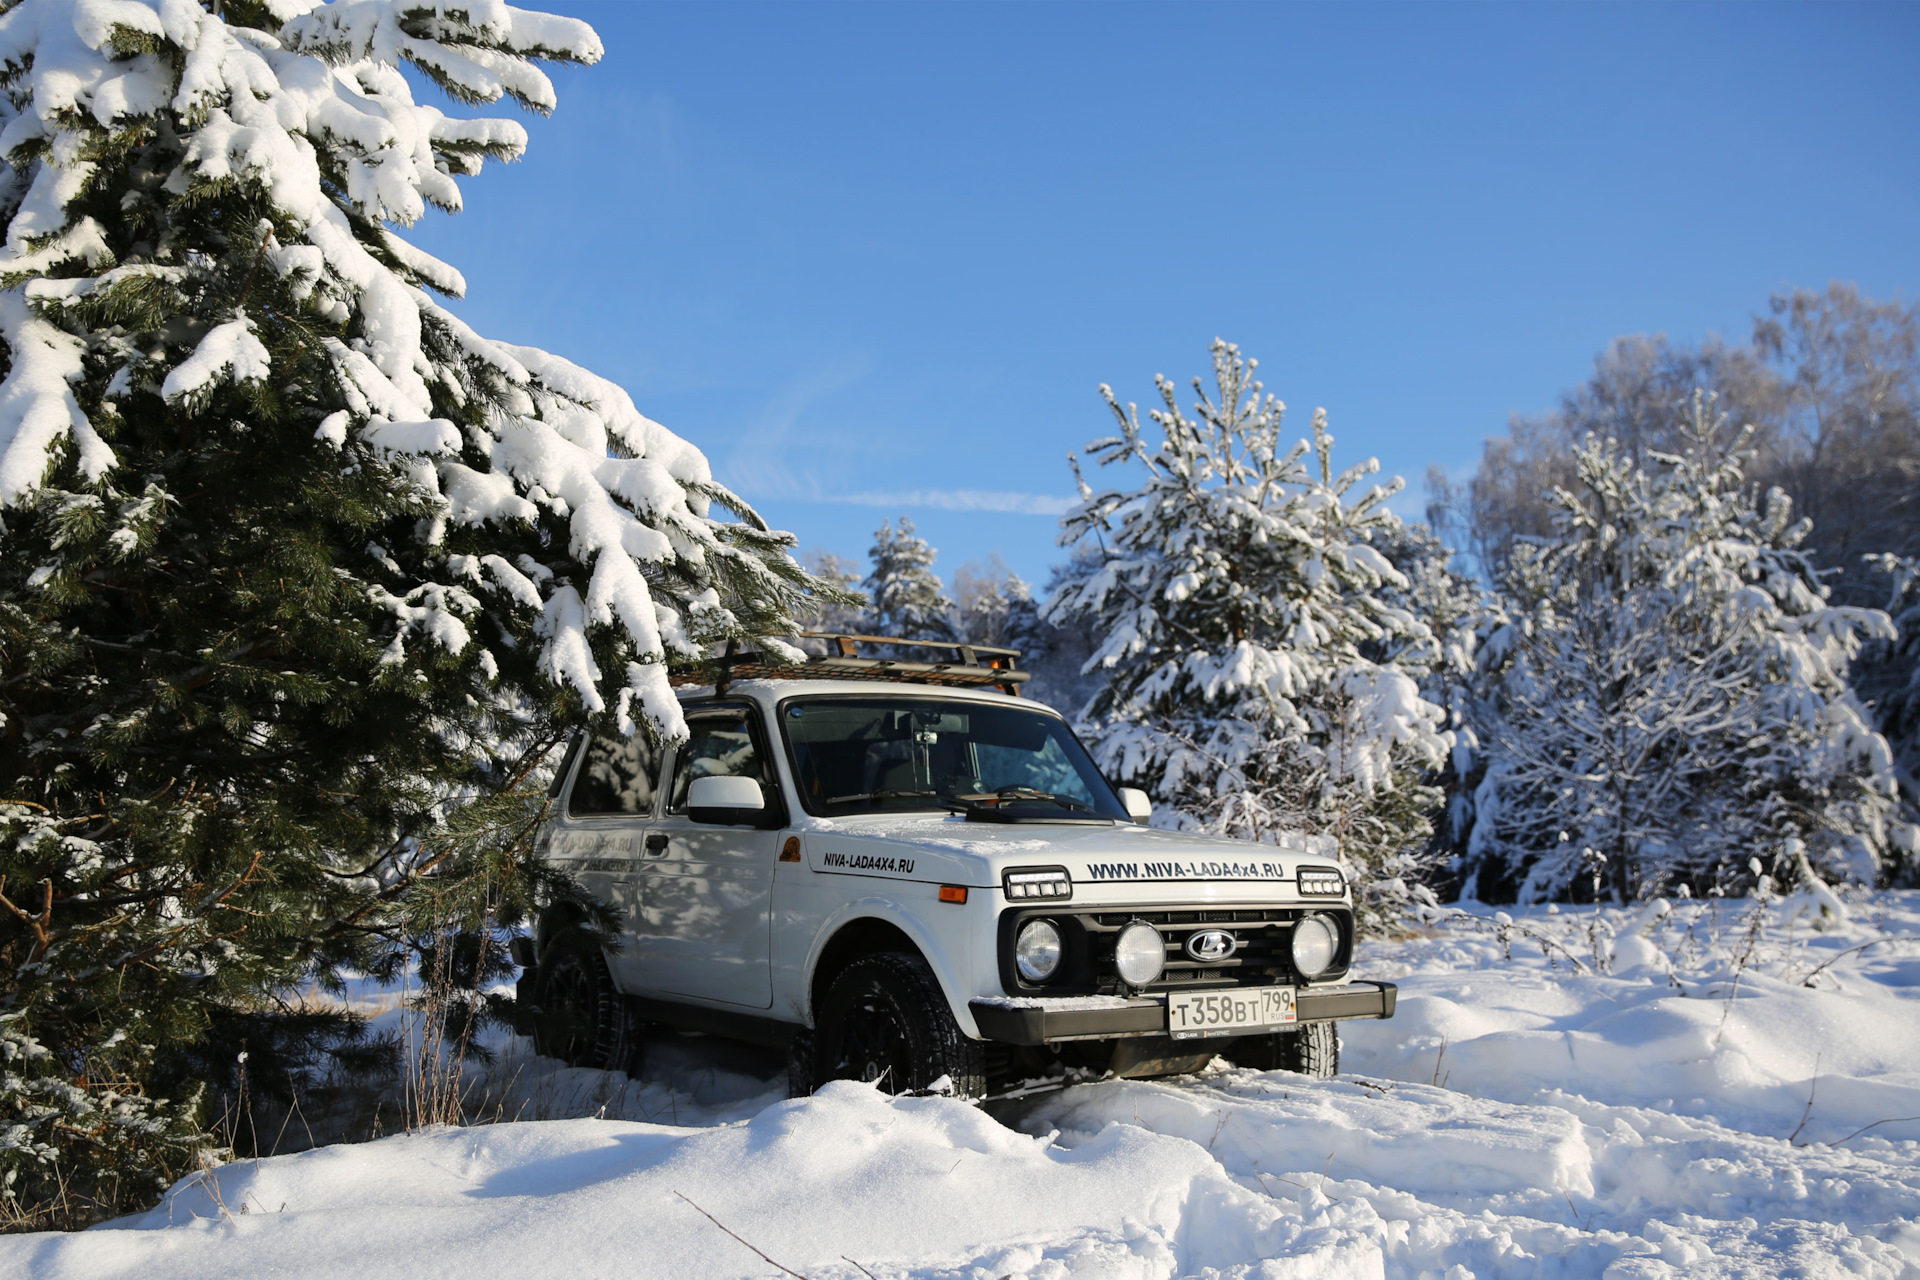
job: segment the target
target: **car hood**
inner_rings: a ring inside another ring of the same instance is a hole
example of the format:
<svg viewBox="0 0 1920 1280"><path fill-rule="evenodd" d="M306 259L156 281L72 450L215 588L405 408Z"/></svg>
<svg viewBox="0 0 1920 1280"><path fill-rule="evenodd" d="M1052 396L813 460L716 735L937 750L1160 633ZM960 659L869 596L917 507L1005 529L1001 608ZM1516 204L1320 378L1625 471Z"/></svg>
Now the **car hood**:
<svg viewBox="0 0 1920 1280"><path fill-rule="evenodd" d="M1288 835L1280 845L1161 830L1132 824L1012 823L969 822L962 815L914 813L811 820L803 826L808 862L817 870L988 887L998 885L1006 868L1064 866L1077 886L1179 882L1277 882L1293 880L1301 863L1326 865L1336 859L1331 839Z"/></svg>

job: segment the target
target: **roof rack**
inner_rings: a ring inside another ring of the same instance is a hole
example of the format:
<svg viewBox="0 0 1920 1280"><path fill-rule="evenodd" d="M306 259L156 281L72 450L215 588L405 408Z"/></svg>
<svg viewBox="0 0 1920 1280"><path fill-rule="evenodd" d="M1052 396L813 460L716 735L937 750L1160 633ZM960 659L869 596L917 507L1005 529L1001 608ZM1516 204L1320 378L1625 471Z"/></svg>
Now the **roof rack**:
<svg viewBox="0 0 1920 1280"><path fill-rule="evenodd" d="M756 652L740 652L730 640L725 653L711 662L674 670L669 678L674 685L713 684L721 694L736 679L820 680L831 679L918 683L953 687L996 688L1018 697L1018 686L1030 679L1030 673L1014 668L1020 650L965 643L826 632L800 632L798 638L830 641L835 651L798 663ZM861 655L858 645L930 648L955 652L955 660L943 662L912 661Z"/></svg>

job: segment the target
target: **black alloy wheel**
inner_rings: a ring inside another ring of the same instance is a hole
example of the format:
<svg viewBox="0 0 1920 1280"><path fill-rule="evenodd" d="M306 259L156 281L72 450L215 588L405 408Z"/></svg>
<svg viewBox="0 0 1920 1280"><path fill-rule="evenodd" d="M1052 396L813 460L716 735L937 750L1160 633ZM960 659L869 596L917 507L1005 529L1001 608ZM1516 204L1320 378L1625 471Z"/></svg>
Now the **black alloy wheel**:
<svg viewBox="0 0 1920 1280"><path fill-rule="evenodd" d="M865 957L849 965L833 982L822 1005L816 1034L812 1039L814 1066L808 1085L841 1079L875 1083L886 1094L924 1093L945 1077L955 1097L983 1097L985 1086L983 1045L961 1032L935 975L919 955L885 953ZM802 1072L789 1075L798 1086Z"/></svg>
<svg viewBox="0 0 1920 1280"><path fill-rule="evenodd" d="M1302 1023L1293 1031L1243 1038L1231 1045L1225 1056L1238 1066L1264 1071L1286 1070L1318 1079L1331 1079L1337 1074L1339 1065L1339 1043L1337 1023L1330 1021Z"/></svg>
<svg viewBox="0 0 1920 1280"><path fill-rule="evenodd" d="M629 1070L638 1052L641 1027L612 981L610 970L601 951L563 933L550 942L539 961L533 1035L536 1052L576 1067L604 1070Z"/></svg>

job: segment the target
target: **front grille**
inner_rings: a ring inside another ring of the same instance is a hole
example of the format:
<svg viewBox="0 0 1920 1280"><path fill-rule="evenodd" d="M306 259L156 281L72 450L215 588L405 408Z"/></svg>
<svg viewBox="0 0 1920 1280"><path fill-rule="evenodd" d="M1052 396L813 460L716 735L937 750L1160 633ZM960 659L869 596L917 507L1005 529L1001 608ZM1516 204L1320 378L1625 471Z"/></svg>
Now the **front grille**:
<svg viewBox="0 0 1920 1280"><path fill-rule="evenodd" d="M1159 928L1167 942L1167 961L1161 978L1143 990L1157 992L1216 987L1295 984L1301 981L1291 962L1291 936L1294 923L1309 913L1333 916L1342 931L1341 955L1322 981L1342 973L1350 962L1352 932L1351 913L1344 908L1269 907L1100 911L1050 911L1036 907L1006 912L1002 927L1003 983L1010 994L1125 994L1132 989L1120 980L1112 957L1119 932L1132 922L1143 921ZM1010 965L1011 944L1021 924L1032 918L1047 918L1061 928L1066 952L1060 974L1044 985L1025 984ZM1208 929L1219 929L1235 937L1235 952L1223 960L1197 961L1183 949L1190 935Z"/></svg>

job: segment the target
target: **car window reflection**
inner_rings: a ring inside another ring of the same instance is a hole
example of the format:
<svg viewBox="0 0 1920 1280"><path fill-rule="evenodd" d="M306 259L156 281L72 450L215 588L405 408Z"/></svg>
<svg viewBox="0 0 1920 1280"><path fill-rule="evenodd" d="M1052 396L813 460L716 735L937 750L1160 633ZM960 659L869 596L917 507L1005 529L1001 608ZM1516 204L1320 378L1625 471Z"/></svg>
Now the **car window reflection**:
<svg viewBox="0 0 1920 1280"><path fill-rule="evenodd" d="M694 778L710 776L737 776L754 778L765 788L768 782L761 759L754 747L751 733L743 715L723 719L699 719L690 723L690 738L678 753L671 795L667 811L672 814L685 814L689 789Z"/></svg>
<svg viewBox="0 0 1920 1280"><path fill-rule="evenodd" d="M644 731L636 731L630 738L613 735L595 736L588 744L569 802L568 811L571 816L613 815L646 815L652 812L659 761L658 747L647 739Z"/></svg>

